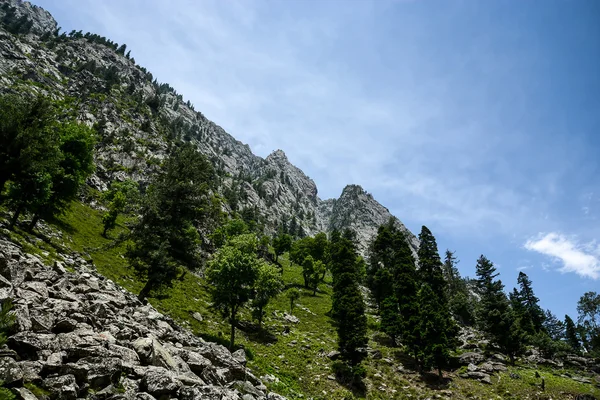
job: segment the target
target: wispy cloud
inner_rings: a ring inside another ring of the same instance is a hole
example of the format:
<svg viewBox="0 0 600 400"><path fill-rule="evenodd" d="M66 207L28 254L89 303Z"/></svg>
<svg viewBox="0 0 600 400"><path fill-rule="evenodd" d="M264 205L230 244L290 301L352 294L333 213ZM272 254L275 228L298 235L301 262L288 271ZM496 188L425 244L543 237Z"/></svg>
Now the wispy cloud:
<svg viewBox="0 0 600 400"><path fill-rule="evenodd" d="M563 265L558 270L564 273L573 272L583 277L595 279L600 279L600 249L595 242L585 243L579 243L576 238L570 238L562 234L554 232L541 234L527 241L524 246L528 250L535 251L541 254L551 257Z"/></svg>

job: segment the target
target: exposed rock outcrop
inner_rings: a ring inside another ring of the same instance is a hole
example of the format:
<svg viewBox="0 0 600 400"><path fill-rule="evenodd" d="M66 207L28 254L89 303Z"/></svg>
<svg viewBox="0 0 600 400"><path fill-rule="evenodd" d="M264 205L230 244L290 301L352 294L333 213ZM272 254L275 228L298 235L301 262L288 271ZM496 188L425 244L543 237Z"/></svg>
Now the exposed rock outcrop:
<svg viewBox="0 0 600 400"><path fill-rule="evenodd" d="M52 399L86 399L208 399L213 398L239 400L282 398L267 392L266 387L245 365L245 356L239 352L232 354L223 346L206 342L180 327L171 319L156 311L152 306L140 303L137 297L95 272L92 267L80 258L67 258L67 265L76 272L67 272L61 263L55 264L54 268L46 267L36 256L25 254L13 243L0 240L0 279L3 283L2 299L13 298L16 321L16 332L8 337L7 347L0 349L0 379L24 399L33 398L24 385L30 383L49 391Z"/></svg>
<svg viewBox="0 0 600 400"><path fill-rule="evenodd" d="M391 213L357 185L346 186L339 199L320 200L315 182L290 162L282 150L275 151L265 159L254 155L248 145L241 143L199 112L168 85L157 83L151 74L117 49L117 45L102 37L75 32L71 35L55 36L57 24L49 13L41 8L19 0L10 0L7 7L0 7L0 19L11 9L15 18L26 17L31 25L27 33L11 33L0 23L0 92L11 91L48 94L52 97L78 99L71 104L76 110L80 121L97 127L100 136L95 157L97 171L87 182L96 189L105 190L112 180L134 179L144 185L166 155L169 143L174 137L193 143L214 165L219 174L220 192L227 200L227 209L254 213L264 224L267 233L274 233L285 224L299 236L337 229L351 228L356 232L360 250L364 256L369 242L379 226L391 217ZM406 232L413 251L417 245L416 239L398 220L398 226Z"/></svg>

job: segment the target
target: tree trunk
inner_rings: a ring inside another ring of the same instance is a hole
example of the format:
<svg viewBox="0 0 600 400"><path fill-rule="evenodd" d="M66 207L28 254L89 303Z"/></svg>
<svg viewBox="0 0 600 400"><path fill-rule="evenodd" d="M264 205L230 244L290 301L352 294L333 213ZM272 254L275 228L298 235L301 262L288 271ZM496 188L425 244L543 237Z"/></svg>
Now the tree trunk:
<svg viewBox="0 0 600 400"><path fill-rule="evenodd" d="M106 237L108 228L106 225L103 230L102 235L105 239Z"/></svg>
<svg viewBox="0 0 600 400"><path fill-rule="evenodd" d="M230 350L233 351L235 340L235 324L236 326L235 317L235 311L232 309L230 321L231 325L230 347Z"/></svg>
<svg viewBox="0 0 600 400"><path fill-rule="evenodd" d="M262 307L260 308L259 309L259 318L258 316L259 329L262 329L262 325L263 313Z"/></svg>
<svg viewBox="0 0 600 400"><path fill-rule="evenodd" d="M147 296L150 292L152 288L152 284L150 280L145 284L145 285L138 295L138 299L143 302L146 298Z"/></svg>
<svg viewBox="0 0 600 400"><path fill-rule="evenodd" d="M13 230L15 226L22 211L22 207L18 207L13 214L13 216L11 219L9 226L9 230Z"/></svg>
<svg viewBox="0 0 600 400"><path fill-rule="evenodd" d="M442 370L439 366L438 369L438 375L440 379L440 381L443 377Z"/></svg>
<svg viewBox="0 0 600 400"><path fill-rule="evenodd" d="M27 229L29 231L27 232L32 232L36 225L39 220L40 217L38 213L36 213L33 217Z"/></svg>

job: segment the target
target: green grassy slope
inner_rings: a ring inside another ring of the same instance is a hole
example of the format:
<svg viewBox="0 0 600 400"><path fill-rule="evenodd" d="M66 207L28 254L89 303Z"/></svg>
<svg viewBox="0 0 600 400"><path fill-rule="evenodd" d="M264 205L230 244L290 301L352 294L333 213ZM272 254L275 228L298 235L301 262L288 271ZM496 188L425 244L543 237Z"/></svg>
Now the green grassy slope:
<svg viewBox="0 0 600 400"><path fill-rule="evenodd" d="M304 398L323 399L349 399L363 396L352 392L337 383L332 375L331 362L325 355L336 348L335 328L327 314L331 306L330 277L326 277L315 297L311 291L301 290L302 294L292 314L299 318L297 325L283 320L284 311L289 312L289 301L282 292L268 307L263 332L259 332L251 322L250 311L244 311L241 316L243 328L238 330L237 345L246 349L249 359L248 365L259 377L270 373L280 381L268 384L272 389L292 399ZM541 380L535 377L535 370L521 364L493 377L490 385L460 378L453 371L446 374L446 382L441 384L431 375L422 376L411 370L409 362L402 367L405 358L399 349L386 346L386 339L372 329L376 327L375 319L369 316L370 348L380 351L381 357L371 357L367 360L366 399L424 399L441 398L464 399L573 399L576 394L588 393L600 398L600 390L592 385L576 382L566 377L556 376L568 371L538 371L546 380L546 389L543 393L539 386ZM112 246L112 241L102 237L101 212L81 203L74 203L67 213L51 225L63 235L44 240L18 230L10 235L11 239L21 243L27 251L41 254L49 263L58 257L55 247L69 248L92 260L101 274L137 294L143 285L138 281L123 256L124 246ZM229 327L226 321L212 309L204 280L189 272L174 283L172 290L148 300L158 309L206 339L226 343ZM283 277L287 287L302 287L301 267L290 264L285 254L281 259L284 269ZM114 237L125 228L121 219L118 229L110 234ZM510 379L510 372L517 372L522 379ZM192 317L192 313L200 313L202 322ZM285 327L289 327L289 334L284 333Z"/></svg>

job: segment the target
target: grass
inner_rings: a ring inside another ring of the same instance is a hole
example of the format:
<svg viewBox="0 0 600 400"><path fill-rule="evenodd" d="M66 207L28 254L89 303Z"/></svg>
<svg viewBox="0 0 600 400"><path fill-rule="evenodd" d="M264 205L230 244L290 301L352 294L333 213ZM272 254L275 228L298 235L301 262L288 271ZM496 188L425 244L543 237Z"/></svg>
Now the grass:
<svg viewBox="0 0 600 400"><path fill-rule="evenodd" d="M286 254L279 258L283 268L283 278L287 288L297 287L301 294L292 313L300 319L296 325L283 320L283 312L289 312L289 300L283 292L267 306L262 332L253 324L248 310L242 311L240 317L242 327L237 330L236 346L245 349L249 359L248 366L258 376L272 374L280 381L268 384L270 388L291 399L352 399L358 397L333 379L330 360L325 356L336 347L336 332L331 320L327 315L331 307L331 277L326 277L315 297L310 290L303 290L301 267L290 264ZM410 363L400 349L387 346L385 337L375 331L377 322L369 315L369 347L381 353L381 357L366 359L366 399L428 399L437 398L470 399L573 399L575 394L588 393L600 398L600 390L592 385L575 382L571 379L555 375L557 371L539 370L546 383L546 389L543 393L540 387L541 379L535 377L535 370L523 365L493 376L491 385L458 377L459 370L445 374L446 379L442 384L432 375L420 375L410 369ZM99 272L134 293L138 293L142 286L123 256L124 245L112 246L113 240L102 237L101 212L81 203L73 203L65 215L53 222L53 226L62 232L62 237L51 244L20 231L11 234L10 238L21 243L27 251L45 255L49 262L60 257L55 247L67 247L81 254L84 258L93 261ZM226 345L229 337L229 326L226 320L212 309L205 281L195 274L187 273L180 280L176 280L170 290L149 300L156 308L204 338ZM109 234L113 237L127 230L121 217L117 229ZM510 372L518 373L522 379L510 379ZM202 315L202 322L192 318L193 312Z"/></svg>

